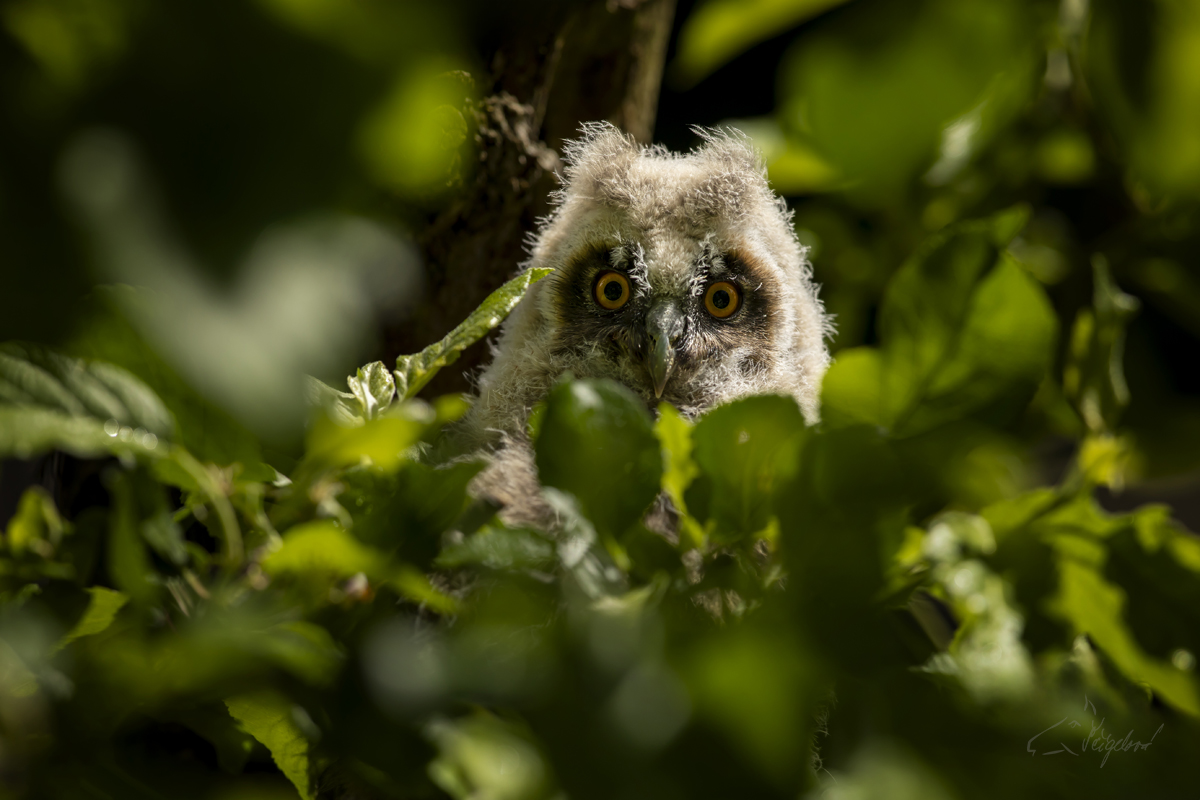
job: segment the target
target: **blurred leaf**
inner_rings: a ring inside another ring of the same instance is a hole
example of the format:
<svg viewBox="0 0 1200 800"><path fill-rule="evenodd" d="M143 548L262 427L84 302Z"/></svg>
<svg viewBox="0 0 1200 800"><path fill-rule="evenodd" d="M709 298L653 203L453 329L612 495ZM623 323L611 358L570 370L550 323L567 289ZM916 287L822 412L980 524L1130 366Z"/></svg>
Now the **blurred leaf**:
<svg viewBox="0 0 1200 800"><path fill-rule="evenodd" d="M447 568L480 565L496 570L537 569L551 566L555 561L554 544L543 535L530 530L488 526L459 542L443 548L436 562L439 567Z"/></svg>
<svg viewBox="0 0 1200 800"><path fill-rule="evenodd" d="M102 421L83 417L76 417L36 407L0 405L0 456L26 459L53 450L61 450L81 458L94 458L110 455L133 455L154 458L166 455L166 448L159 446L156 439L123 426L110 435Z"/></svg>
<svg viewBox="0 0 1200 800"><path fill-rule="evenodd" d="M109 471L113 503L110 515L107 561L108 572L118 589L138 604L149 604L157 597L160 588L152 569L144 538L140 534L140 518L134 476L122 470Z"/></svg>
<svg viewBox="0 0 1200 800"><path fill-rule="evenodd" d="M294 718L294 705L286 696L271 690L227 698L225 702L231 715L252 735L269 750L275 763L296 788L303 800L312 800L315 796L309 771L309 744Z"/></svg>
<svg viewBox="0 0 1200 800"><path fill-rule="evenodd" d="M439 755L429 766L430 775L441 788L457 800L486 797L498 800L531 800L550 796L548 766L533 743L496 717L480 712L474 715L453 721L443 719L435 720L428 728L428 736L438 745Z"/></svg>
<svg viewBox="0 0 1200 800"><path fill-rule="evenodd" d="M263 568L270 575L326 576L330 579L348 578L360 572L377 581L386 579L390 572L387 556L361 543L350 534L328 521L316 521L292 528L284 535L282 546L263 560Z"/></svg>
<svg viewBox="0 0 1200 800"><path fill-rule="evenodd" d="M1167 703L1194 717L1200 717L1200 691L1195 676L1172 665L1150 658L1136 642L1124 619L1125 592L1103 578L1094 566L1062 552L1059 559L1060 587L1050 606L1054 613L1068 622L1075 633L1085 633L1132 681L1145 683Z"/></svg>
<svg viewBox="0 0 1200 800"><path fill-rule="evenodd" d="M16 512L7 524L5 543L9 552L18 557L28 551L33 551L34 555L44 558L52 557L63 533L70 530L70 526L62 520L49 493L42 486L32 486L23 492L17 506Z"/></svg>
<svg viewBox="0 0 1200 800"><path fill-rule="evenodd" d="M231 716L225 704L206 704L190 708L177 708L159 715L159 719L183 725L198 734L211 744L215 750L218 767L224 772L234 775L241 775L252 752L258 744L253 736L237 721Z"/></svg>
<svg viewBox="0 0 1200 800"><path fill-rule="evenodd" d="M698 5L687 18L679 35L676 59L671 66L674 73L686 85L693 85L727 62L755 44L784 32L847 0L755 0L748 2L733 0L707 0Z"/></svg>
<svg viewBox="0 0 1200 800"><path fill-rule="evenodd" d="M1149 656L1162 660L1174 660L1181 649L1188 653L1200 653L1200 540L1173 521L1168 508L1161 506L1144 506L1133 513L1131 525L1113 536L1109 543L1109 558L1105 566L1105 576L1127 592L1125 609L1131 632Z"/></svg>
<svg viewBox="0 0 1200 800"><path fill-rule="evenodd" d="M415 354L398 357L395 373L397 391L401 400L414 397L440 369L456 361L463 350L480 339L502 322L519 302L531 285L549 275L554 270L547 268L532 268L524 271L488 296L482 304L440 341Z"/></svg>
<svg viewBox="0 0 1200 800"><path fill-rule="evenodd" d="M90 596L88 605L83 615L69 632L60 639L55 649L61 649L78 639L103 632L111 625L117 614L129 600L128 596L120 592L100 586L87 588Z"/></svg>
<svg viewBox="0 0 1200 800"><path fill-rule="evenodd" d="M419 196L445 190L456 179L455 168L459 164L461 146L467 141L468 127L461 109L466 104L469 85L459 79L463 66L446 58L412 64L398 73L391 91L360 125L357 144L360 156L372 177L381 184L402 194Z"/></svg>
<svg viewBox="0 0 1200 800"><path fill-rule="evenodd" d="M795 476L806 431L803 415L793 399L779 396L764 396L741 399L713 410L700 419L692 433L695 463L707 479L703 489L709 498L705 510L695 512L700 520L714 526L712 536L716 542L728 543L764 532L772 515L772 495Z"/></svg>
<svg viewBox="0 0 1200 800"><path fill-rule="evenodd" d="M782 97L778 112L789 135L812 145L837 173L855 185L854 196L873 205L897 199L903 188L933 162L946 127L961 119L960 132L944 143L942 156L961 162L968 158L989 103L1022 106L1000 95L1015 93L1027 97L1034 87L1032 68L1036 54L1024 32L1030 27L1022 4L991 0L964 5L950 0L935 0L915 6L904 1L856 4L819 29L800 35L781 67Z"/></svg>
<svg viewBox="0 0 1200 800"><path fill-rule="evenodd" d="M884 364L882 352L878 348L866 347L855 347L838 352L831 367L826 373L822 386L822 418L830 427L845 427L858 424L884 426L888 423L890 416L883 394Z"/></svg>
<svg viewBox="0 0 1200 800"><path fill-rule="evenodd" d="M9 344L0 345L0 452L25 458L52 449L62 449L84 458L104 453L150 454L157 448L159 437L173 438L174 422L163 404L145 384L125 371L111 365L68 358L40 347Z"/></svg>
<svg viewBox="0 0 1200 800"><path fill-rule="evenodd" d="M422 574L413 568L398 564L382 552L360 542L350 534L328 521L317 521L293 527L284 535L282 546L263 560L262 567L270 575L295 577L307 582L318 602L325 602L333 582L351 578L361 573L374 584L391 583L401 594L418 603L423 603L440 612L452 613L455 608L455 600L436 591Z"/></svg>
<svg viewBox="0 0 1200 800"><path fill-rule="evenodd" d="M889 742L872 741L852 755L846 769L831 772L827 781L823 781L820 789L805 796L805 800L840 800L888 798L892 800L954 800L957 796L951 789L944 777L909 750Z"/></svg>
<svg viewBox="0 0 1200 800"><path fill-rule="evenodd" d="M1117 140L1135 181L1134 194L1146 203L1148 194L1155 198L1177 196L1196 198L1200 182L1200 145L1192 134L1200 124L1200 56L1196 47L1200 39L1200 14L1193 4L1157 1L1132 6L1112 0L1100 0L1092 5L1085 48L1081 48L1081 61L1097 111Z"/></svg>
<svg viewBox="0 0 1200 800"><path fill-rule="evenodd" d="M663 468L661 450L644 402L625 387L608 380L561 381L548 396L547 408L536 444L536 460L540 483L571 493L578 499L582 510L602 534L617 538L635 524L658 495Z"/></svg>
<svg viewBox="0 0 1200 800"><path fill-rule="evenodd" d="M347 475L343 478L350 489L343 500L357 512L359 503L364 503L366 514L355 522L354 533L360 540L380 548L420 568L426 568L437 555L442 537L466 510L470 499L467 492L468 483L485 467L482 461L462 461L435 468L419 462L407 462L390 481L362 492L353 491L361 476Z"/></svg>
<svg viewBox="0 0 1200 800"><path fill-rule="evenodd" d="M341 392L311 376L305 376L305 388L306 400L311 407L321 409L333 421L342 426L349 427L359 424L363 421L360 403L353 393Z"/></svg>
<svg viewBox="0 0 1200 800"><path fill-rule="evenodd" d="M986 220L963 223L928 240L889 283L880 314L880 351L855 349L838 358L825 376L823 410L829 425L873 424L889 428L898 435L909 436L973 414L1011 418L1033 395L1048 368L1057 320L1042 288L1000 249L1023 225L1024 212L1019 208Z"/></svg>
<svg viewBox="0 0 1200 800"><path fill-rule="evenodd" d="M307 434L305 464L310 468L330 468L356 465L363 461L381 470L393 470L409 457L406 451L418 442L432 418L427 406L418 401L398 405L385 416L358 425L344 426L321 414L313 422Z"/></svg>
<svg viewBox="0 0 1200 800"><path fill-rule="evenodd" d="M199 459L223 465L235 462L250 463L262 460L259 443L251 433L223 410L207 400L188 384L151 348L147 342L119 312L119 308L133 301L138 289L130 286L115 285L96 287L90 319L68 348L71 353L113 364L135 375L149 387L176 420L179 432L178 441Z"/></svg>
<svg viewBox="0 0 1200 800"><path fill-rule="evenodd" d="M1095 256L1092 261L1094 286L1093 308L1079 311L1072 329L1068 358L1063 375L1063 390L1093 434L1103 434L1113 431L1121 411L1129 402L1129 393L1124 374L1123 359L1126 328L1140 306L1137 299L1121 291L1114 281L1103 256Z"/></svg>
<svg viewBox="0 0 1200 800"><path fill-rule="evenodd" d="M719 635L710 637L689 654L683 672L697 715L711 721L742 756L778 785L787 786L803 767L795 755L816 724L815 713L818 687L814 667L786 628L773 628L761 623L725 630Z"/></svg>

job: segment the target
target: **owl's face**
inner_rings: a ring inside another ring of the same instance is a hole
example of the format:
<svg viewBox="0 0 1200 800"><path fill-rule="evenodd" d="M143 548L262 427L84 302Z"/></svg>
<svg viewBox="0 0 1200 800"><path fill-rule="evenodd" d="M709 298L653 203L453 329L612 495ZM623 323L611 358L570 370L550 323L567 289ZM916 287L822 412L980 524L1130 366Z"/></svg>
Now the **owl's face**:
<svg viewBox="0 0 1200 800"><path fill-rule="evenodd" d="M472 424L480 431L520 432L530 409L565 372L580 378L612 378L636 392L652 407L665 400L691 417L723 402L751 394L774 393L794 396L810 421L817 419L820 382L829 360L823 339L828 327L785 205L771 192L757 153L739 137L700 131L707 144L683 156L636 144L609 125L592 125L567 150L566 180L555 210L533 238L530 266L553 268L552 276L534 285L506 323L492 364L480 378L480 399L472 413Z"/></svg>
<svg viewBox="0 0 1200 800"><path fill-rule="evenodd" d="M651 402L663 400L692 415L730 397L769 374L780 297L773 276L745 248L708 237L673 236L662 230L600 240L571 254L548 284L557 318L553 354L578 377L608 377L622 382Z"/></svg>

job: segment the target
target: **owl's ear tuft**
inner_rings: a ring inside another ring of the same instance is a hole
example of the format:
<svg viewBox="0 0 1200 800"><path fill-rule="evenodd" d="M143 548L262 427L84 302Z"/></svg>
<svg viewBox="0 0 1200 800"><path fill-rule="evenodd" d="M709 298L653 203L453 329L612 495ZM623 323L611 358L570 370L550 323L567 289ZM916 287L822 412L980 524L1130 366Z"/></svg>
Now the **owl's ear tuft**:
<svg viewBox="0 0 1200 800"><path fill-rule="evenodd" d="M565 176L564 183L568 191L592 196L603 202L618 203L627 202L629 193L627 178L630 165L640 154L642 148L631 135L625 133L609 122L589 122L581 126L581 138L564 143Z"/></svg>
<svg viewBox="0 0 1200 800"><path fill-rule="evenodd" d="M766 173L765 162L761 153L746 134L735 128L707 128L696 126L691 129L703 142L698 152L713 161L721 163L740 171L747 171L765 177Z"/></svg>

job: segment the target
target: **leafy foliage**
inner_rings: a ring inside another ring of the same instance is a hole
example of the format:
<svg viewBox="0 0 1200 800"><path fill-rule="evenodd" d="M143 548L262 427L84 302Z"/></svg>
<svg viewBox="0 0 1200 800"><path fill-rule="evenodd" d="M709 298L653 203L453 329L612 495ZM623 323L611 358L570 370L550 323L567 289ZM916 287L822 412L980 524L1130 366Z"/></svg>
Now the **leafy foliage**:
<svg viewBox="0 0 1200 800"><path fill-rule="evenodd" d="M1197 331L1197 13L1186 3L905 0L702 0L686 4L670 76L691 122L733 121L762 147L774 189L788 196L839 331L815 427L785 397L749 397L690 421L611 382L563 378L528 425L554 530L514 528L469 492L482 459L439 461L469 400L418 398L436 372L500 323L541 273L522 272L442 340L389 366L373 360L335 387L323 382L367 358L362 335L391 301L420 302L411 255L389 226L428 218L483 160L470 152L474 73L457 19L484 13L475 5L304 2L154 3L14 2L4 9L5 77L0 234L8 283L1 305L0 369L0 468L21 478L0 543L0 795L7 797L272 798L951 797L1188 796L1200 722L1200 541L1164 506L1119 493L1145 476L1185 474L1200 464L1194 369L1160 346L1173 335L1190 355ZM538 144L509 98L483 111ZM484 39L509 35L486 17Z"/></svg>
<svg viewBox="0 0 1200 800"><path fill-rule="evenodd" d="M562 520L560 531L509 529L466 494L477 464L426 464L426 446L448 422L422 401L400 397L391 373L376 362L348 378L349 393L318 385L306 451L289 480L249 465L205 466L168 440L161 404L133 377L33 350L5 350L11 391L3 411L67 416L119 443L88 410L127 415L126 407L85 403L36 365L55 362L60 374L118 374L158 419L162 445L96 448L88 428L30 441L26 453L64 446L84 455L120 455L107 466L108 522L65 521L45 492L30 489L5 538L7 668L31 677L6 685L5 703L26 698L41 710L4 734L25 745L21 766L28 791L62 795L69 780L105 780L117 788L150 778L118 770L94 744L169 723L213 747L219 767L234 775L267 756L304 799L349 786L387 796L601 796L643 785L674 785L696 794L788 795L821 786L825 768L868 786L887 778L948 795L1009 792L1008 765L1071 707L1103 702L1106 730L1126 731L1155 749L1118 755L1121 785L1132 786L1151 764L1161 785L1184 776L1170 760L1193 742L1200 698L1192 666L1200 545L1158 506L1112 516L1097 508L1087 446L1064 482L973 507L954 502L936 472L962 469L943 430L1010 424L1046 377L1056 326L1041 291L1009 253L1024 216L1010 212L946 231L923 245L893 280L882 315L881 348L846 353L828 374L823 425L808 429L792 399L756 396L716 409L693 424L663 406L656 423L628 389L605 381L563 381L548 395L536 438L538 472ZM1114 397L1123 389L1113 349L1124 323L1101 272L1094 316L1104 332L1073 347L1065 370L1082 388L1071 395ZM681 519L669 536L649 532L640 521L662 491L674 500ZM53 706L75 721L54 740L30 739ZM1081 759L1053 767L1092 788L1108 774ZM74 555L81 536L102 549L90 562ZM1093 749L1109 747L1095 730L1073 736ZM22 644L21 630L53 630L64 633ZM192 788L237 783L217 771ZM148 791L179 796L187 790L173 780ZM363 744L364 738L395 743L407 752ZM235 529L245 548L228 546Z"/></svg>

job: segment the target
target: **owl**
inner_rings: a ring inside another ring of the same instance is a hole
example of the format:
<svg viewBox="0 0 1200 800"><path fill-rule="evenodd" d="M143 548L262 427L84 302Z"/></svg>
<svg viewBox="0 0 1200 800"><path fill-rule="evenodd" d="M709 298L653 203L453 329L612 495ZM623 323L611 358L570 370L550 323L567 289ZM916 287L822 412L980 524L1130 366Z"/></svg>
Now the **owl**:
<svg viewBox="0 0 1200 800"><path fill-rule="evenodd" d="M476 479L472 491L503 506L501 517L510 523L549 527L548 509L541 499L526 424L531 410L562 374L616 380L643 398L652 410L665 401L691 419L718 405L748 395L771 393L794 397L810 424L818 420L820 383L830 359L824 340L830 329L784 200L772 193L759 152L739 133L697 129L703 145L683 155L658 146L643 146L607 123L585 125L581 138L566 145L563 185L554 197L555 208L531 238L527 267L550 267L554 272L531 288L504 325L491 363L478 378L478 398L462 425L468 439L489 454L490 464Z"/></svg>

